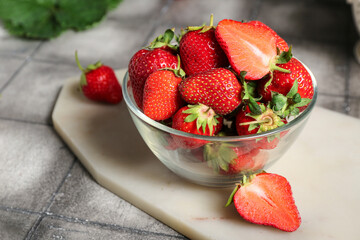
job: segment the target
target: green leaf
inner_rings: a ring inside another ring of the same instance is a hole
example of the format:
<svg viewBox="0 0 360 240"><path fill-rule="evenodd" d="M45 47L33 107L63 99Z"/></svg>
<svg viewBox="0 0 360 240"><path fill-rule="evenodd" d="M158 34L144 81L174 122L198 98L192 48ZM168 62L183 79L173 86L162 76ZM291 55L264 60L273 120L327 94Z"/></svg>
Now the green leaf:
<svg viewBox="0 0 360 240"><path fill-rule="evenodd" d="M293 84L290 90L287 94L286 97L291 98L298 92L298 80L296 79Z"/></svg>
<svg viewBox="0 0 360 240"><path fill-rule="evenodd" d="M105 15L107 11L107 2L102 0L79 0L75 1L71 0L59 0L58 5L58 9L55 14L56 19L63 28L71 28L75 30L84 30L92 26L96 23L102 20Z"/></svg>
<svg viewBox="0 0 360 240"><path fill-rule="evenodd" d="M249 99L249 103L248 105L251 112L252 113L256 115L260 115L262 112L260 107L257 103L253 98L251 98Z"/></svg>
<svg viewBox="0 0 360 240"><path fill-rule="evenodd" d="M308 105L311 101L311 99L307 98L302 98L300 102L293 105L295 107L302 107Z"/></svg>
<svg viewBox="0 0 360 240"><path fill-rule="evenodd" d="M229 206L233 201L234 196L240 187L239 185L235 185L237 186L235 187L230 195L226 204L225 207Z"/></svg>
<svg viewBox="0 0 360 240"><path fill-rule="evenodd" d="M290 46L288 51L283 51L279 56L276 61L276 64L284 64L290 61L293 55L292 54L292 46Z"/></svg>
<svg viewBox="0 0 360 240"><path fill-rule="evenodd" d="M248 130L249 132L257 128L258 127L260 126L257 124L249 124Z"/></svg>
<svg viewBox="0 0 360 240"><path fill-rule="evenodd" d="M287 103L287 97L279 93L275 92L273 92L273 96L271 102L272 106L274 111L281 111Z"/></svg>
<svg viewBox="0 0 360 240"><path fill-rule="evenodd" d="M299 93L297 93L293 96L292 101L295 103L300 103L302 98L301 97Z"/></svg>
<svg viewBox="0 0 360 240"><path fill-rule="evenodd" d="M108 8L108 10L112 10L116 8L122 1L123 0L106 0Z"/></svg>

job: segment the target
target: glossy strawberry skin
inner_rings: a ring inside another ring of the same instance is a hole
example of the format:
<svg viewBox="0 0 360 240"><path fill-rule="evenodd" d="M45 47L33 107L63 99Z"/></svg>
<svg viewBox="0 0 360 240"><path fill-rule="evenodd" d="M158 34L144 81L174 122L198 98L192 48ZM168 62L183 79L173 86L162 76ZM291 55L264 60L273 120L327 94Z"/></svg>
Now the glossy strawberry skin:
<svg viewBox="0 0 360 240"><path fill-rule="evenodd" d="M224 115L229 114L237 108L241 102L241 94L242 88L235 75L230 71L226 69L222 68L216 68L203 73L197 74L193 76L187 78L182 81L179 86L179 90L183 99L190 104L194 104L201 103L211 107L217 114Z"/></svg>
<svg viewBox="0 0 360 240"><path fill-rule="evenodd" d="M143 92L143 113L152 119L157 121L169 119L184 103L182 99L178 90L178 86L181 82L182 78L175 75L173 71L165 70L159 70L149 75L149 76L146 80Z"/></svg>
<svg viewBox="0 0 360 240"><path fill-rule="evenodd" d="M272 226L281 230L291 232L299 228L301 222L301 218L293 197L291 187L288 181L283 177L279 175L270 173L259 173L247 184L245 184L238 189L233 198L234 204L239 214L246 220L252 223Z"/></svg>
<svg viewBox="0 0 360 240"><path fill-rule="evenodd" d="M128 66L128 70L134 96L135 102L137 103L138 107L142 109L143 88L146 80L149 75L157 70L165 68L169 68L176 69L178 64L177 58L173 51L166 48L156 48L151 50L147 49L142 49L135 53L131 59Z"/></svg>
<svg viewBox="0 0 360 240"><path fill-rule="evenodd" d="M111 104L115 104L120 103L123 97L122 94L122 90L120 85L112 68L106 65L102 65L94 70L89 71L85 73L86 84L81 86L81 89L84 95L89 99L94 101L110 103Z"/></svg>
<svg viewBox="0 0 360 240"><path fill-rule="evenodd" d="M288 45L285 40L278 35L275 31L265 24L260 21L259 21L253 20L255 21L249 21L248 24L251 24L258 27L261 27L271 32L275 38L276 40L276 47L281 51L288 51L289 49Z"/></svg>
<svg viewBox="0 0 360 240"><path fill-rule="evenodd" d="M215 33L216 38L219 44L226 54L230 64L234 71L239 74L243 71L247 72L245 79L250 80L257 80L267 75L271 70L271 65L275 60L277 54L276 43L276 38L272 31L261 26L257 26L256 24L245 23L228 19L224 19L218 23Z"/></svg>
<svg viewBox="0 0 360 240"><path fill-rule="evenodd" d="M183 35L179 44L179 51L182 63L182 67L187 75L189 76L209 70L214 68L225 67L229 65L227 58L225 54L218 43L215 37L215 32L214 28L209 30L201 33L201 30L189 31L184 35Z"/></svg>
<svg viewBox="0 0 360 240"><path fill-rule="evenodd" d="M217 118L218 124L213 127L213 131L212 135L210 135L210 130L207 125L204 132L201 127L197 130L196 120L191 122L185 122L185 119L189 114L182 112L190 108L188 106L184 106L175 113L173 117L172 128L185 132L194 134L199 135L207 136L213 136L217 134L221 130L223 123L223 118L221 117ZM208 141L193 138L180 136L176 135L172 135L175 142L177 146L186 149L194 149L205 145Z"/></svg>
<svg viewBox="0 0 360 240"><path fill-rule="evenodd" d="M286 95L290 90L293 85L295 80L298 79L298 92L302 98L307 98L312 99L314 92L311 76L302 63L295 58L291 58L291 60L287 63L277 65L280 67L291 71L291 73L287 73L281 72L275 70L273 73L273 78L270 85L265 89L265 85L269 79L267 78L260 80L257 88L258 92L262 97L262 101L267 102L271 100L271 91L277 92Z"/></svg>

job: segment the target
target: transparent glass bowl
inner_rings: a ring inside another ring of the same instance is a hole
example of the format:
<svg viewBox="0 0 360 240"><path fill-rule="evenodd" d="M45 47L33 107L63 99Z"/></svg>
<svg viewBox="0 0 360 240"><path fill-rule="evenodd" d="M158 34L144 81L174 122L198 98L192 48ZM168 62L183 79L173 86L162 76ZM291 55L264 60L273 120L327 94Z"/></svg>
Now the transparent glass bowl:
<svg viewBox="0 0 360 240"><path fill-rule="evenodd" d="M317 86L315 78L311 71L307 68L313 80L314 94L313 99L306 109L294 119L285 125L263 133L245 136L230 136L218 137L202 136L179 131L155 121L146 116L137 106L134 100L127 72L123 80L123 95L132 119L145 142L157 158L168 168L177 175L194 183L206 186L215 187L227 187L232 186L237 183L246 175L263 171L280 159L293 143L305 125L314 107L317 97ZM269 139L274 139L272 144L263 144ZM226 161L231 162L231 165L226 164Z"/></svg>

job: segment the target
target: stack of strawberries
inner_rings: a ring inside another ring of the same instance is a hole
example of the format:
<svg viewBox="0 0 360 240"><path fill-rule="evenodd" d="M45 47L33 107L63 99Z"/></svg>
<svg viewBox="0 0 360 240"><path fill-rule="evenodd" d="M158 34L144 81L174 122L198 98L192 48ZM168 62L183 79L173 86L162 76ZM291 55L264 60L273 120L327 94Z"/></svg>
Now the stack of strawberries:
<svg viewBox="0 0 360 240"><path fill-rule="evenodd" d="M135 102L147 117L181 131L201 135L211 136L248 135L268 131L287 124L291 117L295 117L305 109L313 97L314 91L311 76L301 62L292 57L291 48L275 31L260 21L239 22L234 20L223 19L215 28L212 15L209 25L197 26L190 26L181 31L180 36L176 36L173 30L169 29L162 35L158 36L149 46L136 52L129 62L128 71ZM300 226L300 217L291 195L291 190L285 178L275 174L265 173L257 173L242 182L231 197L241 215L251 222L274 226L286 231L294 231ZM250 170L255 172L264 166L254 160L261 150L275 148L280 140L277 136L254 142L257 147L237 146L224 143L219 145L209 144L203 140L173 136L168 148L174 149L182 148L195 150L203 146L200 158L219 173L230 175ZM263 216L267 207L272 216ZM258 212L253 210L259 208Z"/></svg>

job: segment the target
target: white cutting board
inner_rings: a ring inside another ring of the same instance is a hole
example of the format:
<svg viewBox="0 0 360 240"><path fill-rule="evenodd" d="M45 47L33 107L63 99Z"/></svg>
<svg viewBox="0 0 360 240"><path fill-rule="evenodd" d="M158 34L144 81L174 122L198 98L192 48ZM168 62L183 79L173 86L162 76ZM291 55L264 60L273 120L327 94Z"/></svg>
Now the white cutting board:
<svg viewBox="0 0 360 240"><path fill-rule="evenodd" d="M141 138L132 122L124 101L120 105L110 106L89 101L77 91L78 77L66 80L53 112L53 122L56 130L99 184L191 239L277 239L302 239L360 239L360 120L317 107L314 110L304 130L291 148L268 172L277 173L287 178L292 186L294 197L302 218L302 224L297 231L289 233L265 226L251 224L243 220L232 205L226 208L224 206L232 189L215 189L196 185L179 178L165 167L150 151ZM116 74L121 82L125 71L120 69Z"/></svg>

